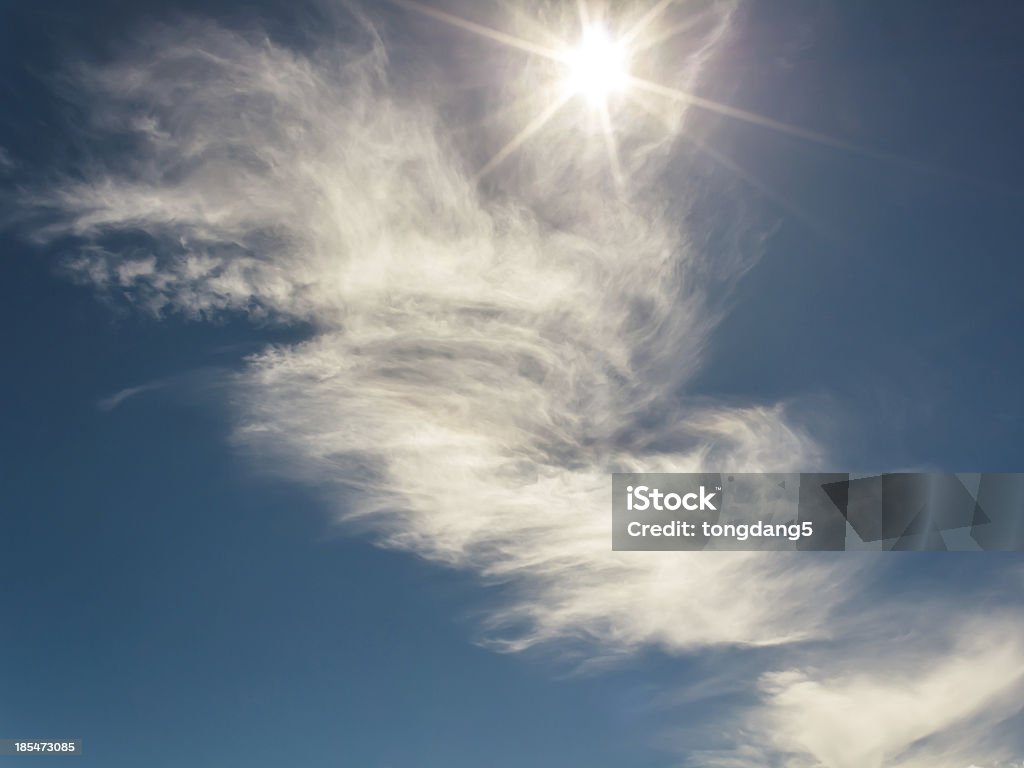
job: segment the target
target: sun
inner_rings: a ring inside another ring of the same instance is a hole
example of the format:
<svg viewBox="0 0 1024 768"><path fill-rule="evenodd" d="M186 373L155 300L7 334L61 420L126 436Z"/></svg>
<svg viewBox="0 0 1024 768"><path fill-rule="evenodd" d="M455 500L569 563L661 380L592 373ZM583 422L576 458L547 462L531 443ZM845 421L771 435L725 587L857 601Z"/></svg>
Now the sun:
<svg viewBox="0 0 1024 768"><path fill-rule="evenodd" d="M577 46L566 54L565 59L568 69L565 83L569 94L585 98L594 106L604 106L611 95L623 91L629 79L627 50L624 45L614 40L605 28L595 25L586 28Z"/></svg>
<svg viewBox="0 0 1024 768"><path fill-rule="evenodd" d="M526 39L505 30L488 26L432 6L422 0L390 0L392 3L529 55L539 57L555 64L554 81L537 90L542 99L551 96L547 104L477 171L475 178L480 179L504 162L541 130L571 101L580 98L588 102L599 121L607 149L609 164L618 184L624 181L618 157L618 144L613 120L623 116L610 108L613 95L624 96L648 112L652 110L639 96L653 97L699 109L832 148L876 158L882 155L838 139L638 76L631 68L635 60L640 70L646 51L668 40L690 25L658 30L658 20L674 0L653 0L649 8L636 20L618 30L614 36L591 15L590 0L578 0L579 20L583 31L576 45L571 46L553 32Z"/></svg>

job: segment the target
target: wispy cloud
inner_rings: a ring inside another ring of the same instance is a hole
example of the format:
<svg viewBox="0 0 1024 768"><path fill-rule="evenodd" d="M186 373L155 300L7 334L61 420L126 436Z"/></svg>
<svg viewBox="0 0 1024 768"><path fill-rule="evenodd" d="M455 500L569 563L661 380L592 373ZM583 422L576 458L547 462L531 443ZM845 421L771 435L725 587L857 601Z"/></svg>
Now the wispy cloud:
<svg viewBox="0 0 1024 768"><path fill-rule="evenodd" d="M167 385L167 380L158 380L136 386L124 388L110 395L99 400L97 406L100 410L109 412L113 410L125 401L139 394L158 389Z"/></svg>
<svg viewBox="0 0 1024 768"><path fill-rule="evenodd" d="M341 520L379 541L505 584L506 600L489 615L489 641L510 651L545 642L579 641L593 654L617 654L648 644L675 651L718 645L769 646L828 638L854 615L845 608L858 572L877 560L754 554L611 553L608 472L625 470L684 471L710 467L749 471L821 468L828 455L778 404L738 406L684 396L723 309L718 297L757 259L757 223L740 216L710 250L706 231L666 203L699 196L696 187L681 194L658 183L673 144L663 121L636 125L619 147L633 187L617 191L582 135L557 121L480 186L473 180L472 161L501 124L460 145L430 98L394 84L385 45L371 29L351 48L332 41L305 52L195 21L150 31L139 46L106 65L78 65L69 75L99 131L122 136L127 152L93 159L77 176L35 193L29 205L57 214L34 234L42 243L70 235L83 243L67 266L80 279L126 296L149 313L181 312L196 319L224 312L313 325L312 339L255 354L234 380L238 443L275 471L320 487ZM758 750L787 750L836 768L854 764L796 725L804 716L819 718L822 734L849 735L820 713L882 698L886 683L792 669L763 677L764 701L752 724L776 717L781 726L761 735ZM940 718L886 722L861 766L947 723ZM732 6L708 3L697 52L677 75L692 82L730 22ZM1003 692L989 664L954 720L995 706ZM969 673L954 665L920 683L919 695L943 691ZM122 391L103 401L108 410L149 385ZM1017 663L1017 649L992 654L993 663Z"/></svg>
<svg viewBox="0 0 1024 768"><path fill-rule="evenodd" d="M892 642L876 644L843 660L829 659L826 667L814 670L792 669L767 675L760 681L766 700L753 716L751 726L776 753L802 756L804 764L846 768L956 768L972 761L994 762L1010 757L991 741L999 723L1020 712L1024 685L1024 627L1020 622L984 621L974 619L958 627L948 647L901 635L895 648ZM931 617L933 633L942 638L941 617Z"/></svg>

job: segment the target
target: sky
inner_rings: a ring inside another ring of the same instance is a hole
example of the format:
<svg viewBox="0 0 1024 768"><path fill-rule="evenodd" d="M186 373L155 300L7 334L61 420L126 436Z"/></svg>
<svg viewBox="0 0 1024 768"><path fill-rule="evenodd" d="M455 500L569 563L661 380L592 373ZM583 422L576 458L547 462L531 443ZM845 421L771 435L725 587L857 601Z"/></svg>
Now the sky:
<svg viewBox="0 0 1024 768"><path fill-rule="evenodd" d="M608 498L612 471L1020 471L1022 462L1021 148L1022 7L1015 3L738 1L584 4L587 25L623 42L628 77L610 73L607 54L579 70L580 6L572 3L57 2L0 4L0 310L5 334L0 489L0 738L82 739L83 755L32 761L108 767L544 766L750 768L1020 768L1024 763L1024 562L1017 553L793 553L611 552Z"/></svg>

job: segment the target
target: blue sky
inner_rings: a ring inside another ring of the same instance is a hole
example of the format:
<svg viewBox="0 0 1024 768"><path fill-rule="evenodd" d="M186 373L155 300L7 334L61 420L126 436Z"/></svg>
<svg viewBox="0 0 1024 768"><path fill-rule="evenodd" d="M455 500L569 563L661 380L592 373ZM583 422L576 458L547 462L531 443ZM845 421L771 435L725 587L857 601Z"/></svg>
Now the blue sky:
<svg viewBox="0 0 1024 768"><path fill-rule="evenodd" d="M632 63L634 74L861 148L848 151L662 99L609 101L617 144L614 162L592 108L576 97L481 179L478 170L555 98L548 65L415 10L391 5L51 3L3 6L0 144L5 352L0 538L0 738L82 738L81 766L704 766L1010 768L1024 762L1019 707L1024 680L1024 568L1017 555L771 555L610 552L602 482L612 470L693 468L1013 471L1021 469L1020 147L1024 115L1014 102L1021 10L1010 3L867 4L668 4L641 36L681 29ZM572 38L575 5L509 8L433 5L533 40L541 27Z"/></svg>

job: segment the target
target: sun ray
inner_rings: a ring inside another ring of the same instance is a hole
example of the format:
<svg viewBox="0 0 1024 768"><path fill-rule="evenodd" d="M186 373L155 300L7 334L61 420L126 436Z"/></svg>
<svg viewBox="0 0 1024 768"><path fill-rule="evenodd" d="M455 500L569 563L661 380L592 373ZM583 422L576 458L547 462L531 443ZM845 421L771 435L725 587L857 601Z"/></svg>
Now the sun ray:
<svg viewBox="0 0 1024 768"><path fill-rule="evenodd" d="M605 145L613 181L617 190L621 194L625 189L625 183L620 161L617 142L614 132L607 104L602 104L599 111Z"/></svg>
<svg viewBox="0 0 1024 768"><path fill-rule="evenodd" d="M586 4L586 0L578 0L577 5L580 22L582 31L584 31L591 25L589 10Z"/></svg>
<svg viewBox="0 0 1024 768"><path fill-rule="evenodd" d="M819 221L801 206L789 199L770 187L755 175L740 165L733 159L722 153L713 147L707 142L693 135L687 135L687 139L691 141L699 150L721 165L729 170L767 198L773 201L791 213L807 227L817 233L831 240L835 239L834 233L830 231Z"/></svg>
<svg viewBox="0 0 1024 768"><path fill-rule="evenodd" d="M478 180L487 174L505 160L536 132L541 129L570 98L571 94L564 94L557 99L529 123L483 166L477 173L475 178Z"/></svg>
<svg viewBox="0 0 1024 768"><path fill-rule="evenodd" d="M690 133L681 134L702 152L718 163L732 172L765 196L792 213L809 228L822 235L832 238L834 234L802 207L771 188L755 175L699 137ZM674 130L665 116L644 98L645 93L633 91L629 95L630 101L649 115L663 124L667 130Z"/></svg>
<svg viewBox="0 0 1024 768"><path fill-rule="evenodd" d="M528 27L532 35L536 35L538 40L543 39L544 43L553 50L562 50L567 43L550 29L544 26L536 19L527 14L522 8L518 6L516 0L497 0L499 7L519 24Z"/></svg>
<svg viewBox="0 0 1024 768"><path fill-rule="evenodd" d="M698 17L691 17L683 22L656 32L639 40L634 40L630 47L634 56L650 49L682 33L693 29L699 22Z"/></svg>
<svg viewBox="0 0 1024 768"><path fill-rule="evenodd" d="M630 84L637 88L750 124L776 131L793 137L852 152L877 156L875 152L835 138L790 124L775 120L759 114L731 106L637 77L629 77Z"/></svg>
<svg viewBox="0 0 1024 768"><path fill-rule="evenodd" d="M565 55L563 51L536 43L466 19L419 2L415 0L389 0L394 4L430 17L440 21L515 49L534 54L556 61L564 61Z"/></svg>
<svg viewBox="0 0 1024 768"><path fill-rule="evenodd" d="M628 30L619 38L623 45L630 45L643 30L660 15L662 14L667 7L676 0L661 0L655 4Z"/></svg>
<svg viewBox="0 0 1024 768"><path fill-rule="evenodd" d="M633 90L626 93L630 103L636 106L653 118L658 121L664 130L670 133L674 133L676 129L674 122L661 111L655 108L650 102L652 95L647 93Z"/></svg>
<svg viewBox="0 0 1024 768"><path fill-rule="evenodd" d="M920 173L967 182L980 183L979 181L951 171L896 154L871 149L752 112L727 105L637 77L628 77L629 83L636 88L750 124L855 155L888 163Z"/></svg>

